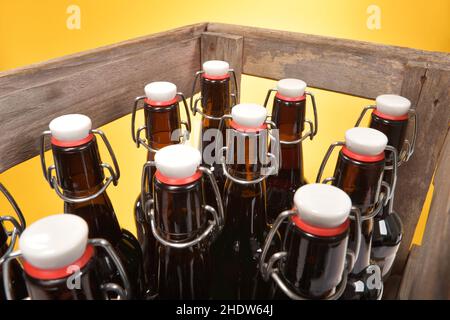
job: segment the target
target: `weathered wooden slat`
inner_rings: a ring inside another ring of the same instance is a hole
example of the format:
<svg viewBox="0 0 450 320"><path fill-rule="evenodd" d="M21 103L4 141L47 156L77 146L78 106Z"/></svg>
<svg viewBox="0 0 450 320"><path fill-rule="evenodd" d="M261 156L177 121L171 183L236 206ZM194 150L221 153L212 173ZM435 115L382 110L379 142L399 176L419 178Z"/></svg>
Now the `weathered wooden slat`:
<svg viewBox="0 0 450 320"><path fill-rule="evenodd" d="M406 63L411 60L428 62L433 61L450 65L450 56L446 54L369 43L289 32L250 27L212 23L207 26L208 31L229 33L244 36L244 47L243 54L244 60L243 73L251 75L274 79L289 77L297 77L306 81L310 86L362 97L373 98L382 93L400 93Z"/></svg>
<svg viewBox="0 0 450 320"><path fill-rule="evenodd" d="M432 202L423 241L422 246L415 249L417 251L414 259L408 260L405 270L399 294L399 297L403 299L450 299L450 251L449 247L450 239L450 130L445 140L444 147L441 152L439 162L434 179L434 189Z"/></svg>
<svg viewBox="0 0 450 320"><path fill-rule="evenodd" d="M383 283L384 286L382 299L385 300L394 300L398 299L398 295L397 297L399 287L402 279L402 275L399 275L391 274L387 280Z"/></svg>
<svg viewBox="0 0 450 320"><path fill-rule="evenodd" d="M428 66L426 70L416 65L411 67L406 75L402 90L403 95L417 102L415 107L419 120L419 130L414 154L410 161L402 166L399 171L396 201L394 205L404 224L404 232L402 245L399 249L393 271L397 274L402 274L410 245L426 196L436 165L439 153L443 145L450 118L450 69L440 65L438 70L434 65Z"/></svg>
<svg viewBox="0 0 450 320"><path fill-rule="evenodd" d="M402 275L401 283L399 285L397 299L404 300L408 300L408 295L414 282L410 281L413 275L416 276L420 273L420 265L416 262L419 258L419 254L420 246L413 245L410 250L408 254L407 259L406 266Z"/></svg>
<svg viewBox="0 0 450 320"><path fill-rule="evenodd" d="M128 56L138 54L144 51L166 46L177 42L199 37L202 32L206 29L206 23L186 26L163 32L126 41L111 45L77 53L39 63L38 63L4 72L0 72L0 97L15 91L43 84L50 81L54 81L61 77L66 77L71 74L81 72L115 60L122 59Z"/></svg>
<svg viewBox="0 0 450 320"><path fill-rule="evenodd" d="M201 52L202 62L210 60L223 60L229 62L230 66L235 72L237 77L238 87L240 87L243 59L243 36L220 33L204 32L201 37Z"/></svg>
<svg viewBox="0 0 450 320"><path fill-rule="evenodd" d="M200 35L190 39L171 41L170 37L165 37L164 46L136 47L120 57L119 52L113 60L107 53L102 62L103 50L91 56L94 62L90 65L89 58L82 56L82 67L78 73L73 69L80 57L58 62L61 69L57 72L58 76L53 79L48 67L42 66L39 70L27 69L22 71L37 82L27 80L20 73L7 75L11 79L10 92L0 97L0 118L2 122L0 130L0 172L37 154L38 150L38 140L40 133L48 127L49 121L59 115L70 113L83 113L91 117L95 127L105 124L131 112L134 97L142 95L144 85L150 81L165 80L176 83L179 89L189 95L191 90L192 76L200 67ZM15 80L28 86L18 90L14 84ZM64 71L66 67L70 69L66 76ZM39 78L42 69L44 79Z"/></svg>

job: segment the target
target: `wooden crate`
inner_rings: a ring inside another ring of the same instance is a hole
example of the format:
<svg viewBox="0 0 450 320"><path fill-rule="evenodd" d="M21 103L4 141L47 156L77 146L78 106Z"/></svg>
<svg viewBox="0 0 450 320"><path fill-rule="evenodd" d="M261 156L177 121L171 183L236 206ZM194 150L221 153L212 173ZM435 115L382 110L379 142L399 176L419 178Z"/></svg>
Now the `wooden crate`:
<svg viewBox="0 0 450 320"><path fill-rule="evenodd" d="M254 76L275 79L290 77L300 77L313 87L371 99L382 93L400 94L411 100L420 120L415 153L411 160L400 168L396 201L395 206L404 223L404 239L397 258L389 292L389 297L410 298L450 298L448 280L450 276L449 224L450 206L450 136L448 132L450 113L450 58L449 54L296 33L216 23L200 23L56 59L22 68L0 73L0 172L38 154L38 137L54 117L69 113L85 113L91 117L95 128L130 113L130 101L140 94L144 85L151 80L164 79L176 83L181 91L190 93L193 74L200 69L202 60L221 59L229 61L237 73L239 82L242 73ZM408 249L434 172L434 195L423 245Z"/></svg>

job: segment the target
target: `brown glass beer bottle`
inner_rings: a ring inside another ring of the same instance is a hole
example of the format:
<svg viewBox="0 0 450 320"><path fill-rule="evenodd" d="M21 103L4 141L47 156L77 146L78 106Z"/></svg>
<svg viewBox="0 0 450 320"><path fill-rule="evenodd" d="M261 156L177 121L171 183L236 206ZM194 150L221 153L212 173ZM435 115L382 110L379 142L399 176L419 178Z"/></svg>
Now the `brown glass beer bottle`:
<svg viewBox="0 0 450 320"><path fill-rule="evenodd" d="M225 227L215 243L212 250L214 259L213 265L212 296L216 299L244 299L267 298L268 285L262 280L258 271L260 255L265 236L269 229L266 218L266 187L265 180L267 176L275 172L277 164L275 157L267 152L267 146L268 126L266 122L267 111L263 106L252 104L238 104L232 108L231 119L227 133L227 146L223 148L227 156L222 160L223 171L227 178L224 191ZM273 160L267 162L269 154Z"/></svg>
<svg viewBox="0 0 450 320"><path fill-rule="evenodd" d="M388 144L396 148L399 158L399 166L404 162L408 161L414 151L415 142L417 133L417 117L414 111L410 109L411 105L409 100L401 96L389 94L377 96L375 106L370 106L365 108L355 126L359 126L364 115L368 110L373 109L371 116L369 127L383 132L388 137ZM402 239L403 229L400 217L393 209L393 196L388 205L385 205L380 213L374 219L373 242L372 240L371 258L378 264L381 269L383 278L387 278L392 266ZM406 138L407 130L410 118L414 120L414 134L411 143ZM391 177L391 170L385 170L383 181L390 181ZM391 163L390 154L386 154L387 161Z"/></svg>
<svg viewBox="0 0 450 320"><path fill-rule="evenodd" d="M175 84L168 82L160 81L150 83L145 86L145 96L136 98L132 116L132 137L137 146L143 145L147 150L147 161L154 161L154 156L156 151L166 146L179 143L189 137L191 122L187 104L183 94L177 92L177 88ZM134 214L137 232L137 238L141 245L144 257L144 273L147 275L156 275L156 263L155 252L157 243L151 233L150 226L142 208L141 199L148 201L151 197L151 182L155 171L154 166L150 168L149 180L145 182L144 197L138 194L134 209ZM144 102L144 112L145 124L135 131L135 123L136 113L138 105L142 99ZM155 297L157 288L157 278L146 279L147 285L147 298L151 299ZM179 97L183 101L187 118L187 122L181 121ZM145 140L140 137L141 131L145 131ZM187 131L182 132L182 125L184 125Z"/></svg>
<svg viewBox="0 0 450 320"><path fill-rule="evenodd" d="M13 216L0 216L0 265L1 265L6 257L13 249L18 237L26 226L25 219L19 207L14 199L5 187L0 182L0 191L10 203L19 219L20 223ZM12 261L10 265L10 272L9 276L10 282L10 289L17 299L23 299L27 297L26 285L21 275L21 267L17 261ZM3 269L0 267L0 301L6 299L4 284L1 280L3 277ZM12 225L12 230L8 231L8 223Z"/></svg>
<svg viewBox="0 0 450 320"><path fill-rule="evenodd" d="M358 279L370 264L370 257L373 229L373 217L379 213L383 206L392 195L390 185L395 187L396 175L396 165L394 166L393 175L393 179L390 184L382 184L383 174L386 168L385 151L388 150L393 154L393 158L397 161L397 153L394 147L387 146L387 137L379 131L369 128L353 128L346 131L345 136L345 142L339 142L332 145L329 149L322 163L318 173L317 182L320 181L324 167L334 147L339 146L343 146L339 154L333 177L326 180L331 180L333 184L346 192L350 197L354 206L360 209L362 217L361 233L361 239L358 253L358 257L352 270L350 277L354 279ZM353 248L355 245L355 239L350 237L350 243ZM352 221L350 230L354 230L355 225ZM386 186L387 191L382 192L382 186ZM345 293L345 298L349 298Z"/></svg>
<svg viewBox="0 0 450 320"><path fill-rule="evenodd" d="M50 130L43 133L41 140L41 158L44 175L50 185L64 202L64 208L65 212L74 214L83 218L89 226L89 237L105 239L111 243L120 257L131 283L130 297L137 299L142 297L143 291L143 285L142 254L140 246L136 238L127 230L121 229L109 197L106 192L106 188L112 183L117 184L120 173L117 162L109 142L103 132L96 130L91 130L92 125L89 117L77 114L58 117L49 124ZM105 266L98 268L104 273L104 277L109 281L116 282L119 277L118 271L111 262L109 256L99 253L104 257L98 261ZM99 135L105 143L109 151L114 164L114 169L108 164L102 163L95 135ZM53 155L54 165L47 169L44 154L46 136L51 136L51 148ZM106 181L104 171L105 167L110 174ZM52 176L53 168L56 172L56 176Z"/></svg>
<svg viewBox="0 0 450 320"><path fill-rule="evenodd" d="M202 156L202 164L212 167L221 192L224 186L225 180L222 170L221 164L216 161L215 148L216 143L215 138L222 138L219 145L225 145L225 127L222 131L222 135L218 136L215 131L219 128L220 121L223 116L230 113L231 107L237 103L238 99L238 90L235 72L230 67L228 62L217 60L212 60L202 63L203 70L196 73L194 81L192 98L195 92L197 80L200 82L200 97L195 100L191 99L191 109L194 115L198 112L202 115L200 138L200 148ZM206 188L207 203L211 204L215 203L213 190ZM232 92L231 75L233 79L234 92Z"/></svg>
<svg viewBox="0 0 450 320"><path fill-rule="evenodd" d="M341 296L346 286L348 273L351 269L356 257L354 251L348 248L349 229L352 204L348 194L336 187L324 184L309 184L297 189L294 198L294 209L281 212L277 218L266 240L261 259L261 271L265 280L274 282L278 291L276 295L277 298L288 298L297 300L318 299L335 300ZM285 220L288 220L283 243L282 251L273 254L271 258L266 261L267 254L272 238ZM356 227L354 236L359 237L360 230ZM359 210L354 209L356 215L359 222Z"/></svg>
<svg viewBox="0 0 450 320"><path fill-rule="evenodd" d="M88 240L88 227L86 222L80 217L70 214L58 214L49 216L32 223L22 234L19 241L20 252L11 253L5 262L9 264L12 259L21 257L23 268L23 276L31 300L97 300L106 299L108 295L113 294L123 299L127 299L127 288L129 291L129 283L119 258L110 244L105 239L94 239ZM102 283L98 273L96 261L99 257L99 246L107 253L120 272L124 289L118 283ZM18 298L7 289L8 299ZM5 269L10 270L9 265ZM5 281L9 281L7 277Z"/></svg>
<svg viewBox="0 0 450 320"><path fill-rule="evenodd" d="M317 113L314 95L305 91L306 87L306 83L301 80L295 79L283 79L277 82L277 88L269 90L266 98L265 105L266 108L272 90L277 92L273 102L272 116L271 120L275 123L279 131L281 158L278 174L269 176L267 180L267 206L268 222L272 224L280 212L291 208L293 198L294 194L298 188L307 183L304 176L302 141L309 136L311 140L317 133ZM311 95L314 113L314 124L309 120L305 120L306 106L306 96ZM306 121L309 125L309 131L303 134Z"/></svg>
<svg viewBox="0 0 450 320"><path fill-rule="evenodd" d="M209 169L199 166L201 162L201 155L198 149L182 144L164 147L156 153L154 162L147 162L143 169L146 176L152 167L156 165L156 171L153 177L153 198L149 206L149 222L153 236L156 240L156 256L146 258L156 259L157 268L151 271L156 273L148 277L158 279L158 299L209 299L209 286L211 273L216 271L211 269L210 258L210 245L222 228L224 217L221 196L213 174ZM205 183L211 183L216 199L217 212L213 207L206 204L204 197L204 187ZM211 181L206 181L206 176Z"/></svg>

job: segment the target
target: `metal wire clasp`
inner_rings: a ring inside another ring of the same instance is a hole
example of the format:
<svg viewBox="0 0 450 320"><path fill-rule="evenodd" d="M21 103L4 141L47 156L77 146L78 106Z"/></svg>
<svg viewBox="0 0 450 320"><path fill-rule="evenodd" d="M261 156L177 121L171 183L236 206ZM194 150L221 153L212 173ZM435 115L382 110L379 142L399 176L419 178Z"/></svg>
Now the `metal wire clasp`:
<svg viewBox="0 0 450 320"><path fill-rule="evenodd" d="M224 225L224 211L220 191L212 171L205 167L199 165L198 169L207 175L214 191L217 205L217 211L212 206L206 205L202 205L203 209L213 216L213 220L209 220L208 226L199 236L192 240L175 242L167 240L160 234L156 226L154 208L154 200L148 195L150 199L145 199L146 182L151 181L152 177L149 178L150 168L155 166L155 161L147 161L143 167L141 183L141 202L143 210L147 220L150 224L153 235L162 245L178 249L182 249L194 246L210 236L215 237L222 229Z"/></svg>
<svg viewBox="0 0 450 320"><path fill-rule="evenodd" d="M201 116L210 120L220 120L222 117L215 117L207 114L203 112L203 109L199 109L198 104L204 98L201 96L195 99L194 103L194 96L196 92L196 88L198 80L204 71L197 71L194 79L191 97L190 104L190 108L194 117L198 111ZM233 105L237 104L239 100L239 88L236 73L233 69L228 69L228 73L232 75L233 80L234 90L230 95L233 100Z"/></svg>
<svg viewBox="0 0 450 320"><path fill-rule="evenodd" d="M110 175L105 182L101 189L94 194L89 196L77 198L73 198L66 195L60 190L59 183L57 177L52 175L52 171L56 169L54 164L47 168L45 157L45 141L47 136L51 136L51 131L44 131L41 136L40 143L40 155L41 165L44 177L47 181L51 188L55 189L58 196L65 201L71 203L79 203L92 200L96 198L106 190L108 186L112 183L116 186L120 177L120 171L117 159L109 141L106 136L101 130L93 129L90 133L99 135L102 139L107 148L113 163L114 169L109 164L105 163L101 163L100 166L105 169L109 171Z"/></svg>
<svg viewBox="0 0 450 320"><path fill-rule="evenodd" d="M418 123L417 114L415 109L410 109L408 113L409 119L413 119L413 133L411 138L411 142L406 138L404 142L402 150L398 151L398 167L407 162L410 158L414 152L418 131ZM377 106L373 105L369 105L362 110L360 115L355 124L355 127L359 127L364 117L368 110L375 110ZM386 168L389 170L391 168Z"/></svg>
<svg viewBox="0 0 450 320"><path fill-rule="evenodd" d="M127 275L118 255L112 246L107 240L98 238L93 239L89 239L88 243L95 247L100 247L106 251L106 252L111 258L118 271L124 286L124 288L117 284L113 283L106 283L101 285L101 288L105 294L106 298L108 292L112 292L118 295L122 299L130 299L131 288L129 280ZM16 250L18 251L10 252L4 256L1 261L3 276L3 281L6 299L9 300L15 300L11 289L10 268L9 270L10 261L14 259L18 259L23 256L20 250Z"/></svg>
<svg viewBox="0 0 450 320"><path fill-rule="evenodd" d="M316 102L314 94L311 92L305 91L306 95L310 96L313 108L314 119L314 123L310 120L305 118L305 122L308 123L309 127L309 131L307 133L303 134L301 138L294 140L290 141L280 140L280 144L291 145L300 143L304 140L309 137L311 141L317 133L318 129L318 116ZM273 92L277 92L279 91L275 88L268 90L263 106L266 108L271 95Z"/></svg>
<svg viewBox="0 0 450 320"><path fill-rule="evenodd" d="M140 101L146 99L146 96L140 96L135 99L134 106L133 108L131 122L131 132L133 141L138 148L142 145L149 151L154 153L159 150L150 147L150 142L143 138L141 138L141 132L147 129L147 125L143 125L138 128L136 132L135 127L136 114ZM178 92L177 94L181 99L183 103L187 119L187 122L182 119L181 123L186 129L179 135L183 138L183 142L189 140L191 129L191 120L189 111L186 99L182 92Z"/></svg>

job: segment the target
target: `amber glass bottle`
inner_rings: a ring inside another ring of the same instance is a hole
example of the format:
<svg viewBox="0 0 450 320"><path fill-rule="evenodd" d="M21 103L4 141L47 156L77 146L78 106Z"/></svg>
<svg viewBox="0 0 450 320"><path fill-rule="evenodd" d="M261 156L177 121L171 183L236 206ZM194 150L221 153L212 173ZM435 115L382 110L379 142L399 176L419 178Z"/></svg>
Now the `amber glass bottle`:
<svg viewBox="0 0 450 320"><path fill-rule="evenodd" d="M151 278L158 278L158 299L208 299L211 270L210 257L210 246L222 224L223 212L220 195L216 184L215 189L216 201L220 202L218 212L206 205L203 187L208 182L204 180L206 174L199 170L201 156L198 150L186 145L174 145L163 148L155 154L155 163L157 170L153 178L153 192L154 200L150 215L151 228L154 236L157 240L155 257L157 266L156 275L150 275ZM211 171L205 169L210 178L214 179Z"/></svg>
<svg viewBox="0 0 450 320"><path fill-rule="evenodd" d="M133 139L138 145L143 144L147 149L147 161L153 161L156 151L166 146L174 144L180 143L182 124L180 113L179 102L177 98L177 88L174 83L166 82L153 82L145 86L146 97L137 98L135 107L133 111L132 124L132 133ZM151 197L152 190L151 185L152 178L155 172L154 167L151 167L149 177L145 183L144 198L139 194L135 202L134 213L137 231L137 238L141 245L144 257L144 263L145 275L153 277L146 279L148 290L146 294L149 299L155 298L157 289L157 280L155 277L156 273L157 263L155 256L157 243L152 234L148 220L142 208L141 199L148 201ZM135 117L137 104L142 98L144 101L144 107L145 128L145 132L146 142L139 137L139 131L136 135L134 128ZM186 125L188 130L190 130L190 120L188 111L186 106L188 121Z"/></svg>
<svg viewBox="0 0 450 320"><path fill-rule="evenodd" d="M81 115L67 115L55 119L50 123L51 145L57 178L46 176L50 183L64 201L64 211L82 217L87 223L89 227L89 238L103 238L111 243L119 255L129 277L131 285L130 298L142 299L144 287L141 249L138 241L128 230L121 229L110 200L105 190L111 182L117 183L118 175L117 162L103 133L96 131L104 140L109 148L116 168L116 172L108 165L102 164L96 138L91 130L91 122L88 117ZM104 264L99 268L103 273L103 277L109 281L116 282L120 275L108 256L100 252L99 264ZM104 167L109 167L112 174L105 184Z"/></svg>
<svg viewBox="0 0 450 320"><path fill-rule="evenodd" d="M277 289L276 297L281 299L288 298L315 299L338 299L345 288L347 268L346 267L347 248L350 222L349 215L352 205L350 198L346 193L335 187L324 184L308 184L297 190L294 197L294 210L283 211L277 218L265 245L271 241L270 237L277 232L284 220L288 220L284 238L282 252L276 253L284 255L274 267L270 270L265 256L267 248L264 248L262 260L262 271L266 279L275 282Z"/></svg>
<svg viewBox="0 0 450 320"><path fill-rule="evenodd" d="M361 238L358 257L352 270L350 276L357 279L370 264L370 257L374 224L373 217L377 211L383 198L380 194L381 190L383 174L386 165L385 156L385 150L387 150L387 137L382 133L376 130L369 128L353 128L346 131L345 136L345 143L339 153L333 177L333 184L344 191L350 196L353 205L357 207L361 212L362 217L361 230ZM356 247L354 232L351 232L349 240L351 248ZM318 180L320 180L324 165L332 147L330 148L319 172ZM351 220L350 229L354 231L356 227L355 222ZM384 195L387 197L391 195Z"/></svg>
<svg viewBox="0 0 450 320"><path fill-rule="evenodd" d="M102 282L102 277L99 273L98 260L102 259L99 255L100 251L88 242L88 227L86 222L78 216L67 214L50 215L37 221L24 231L20 239L19 245L23 259L23 275L28 289L29 297L33 300L99 300L107 298L110 288L107 284ZM100 245L105 249L113 251L111 257L118 269L123 270L123 266L109 243L99 239L95 241L95 245ZM114 293L119 293L122 299L127 298L123 289L114 289ZM128 288L129 286L127 278L123 276L122 280Z"/></svg>
<svg viewBox="0 0 450 320"><path fill-rule="evenodd" d="M306 83L297 79L282 79L277 84L277 93L273 100L272 119L279 131L281 159L277 175L272 175L267 178L267 207L268 221L271 225L280 212L289 209L292 204L294 194L298 188L307 183L304 174L303 158L302 135L305 125L306 99L306 92L305 94ZM316 126L310 126L311 131L306 134L312 138L315 134L317 130ZM314 112L316 118L315 102L313 102ZM267 97L269 99L270 90Z"/></svg>
<svg viewBox="0 0 450 320"><path fill-rule="evenodd" d="M264 165L263 158L267 153L267 128L265 123L266 111L264 107L252 104L242 104L233 106L230 127L227 131L227 155L226 160L228 171L224 192L225 226L217 241L213 245L214 269L212 293L214 299L244 299L267 298L269 286L262 280L258 270L261 251L264 240L269 228L266 222L266 192L265 175L261 173Z"/></svg>
<svg viewBox="0 0 450 320"><path fill-rule="evenodd" d="M363 216L368 215L375 209L375 205L380 182L385 164L384 157L375 158L370 162L365 159L366 161L356 160L352 155L349 156L348 148L340 151L340 152L334 175L335 179L333 184L348 193L354 205L360 208ZM370 264L370 249L372 240L373 226L373 219L369 219L364 221L362 225L362 233L361 244L359 252L359 256L354 268L353 272L358 273ZM354 239L350 237L350 243L354 244Z"/></svg>
<svg viewBox="0 0 450 320"><path fill-rule="evenodd" d="M237 101L237 85L234 81L234 93L232 93L231 80L230 74L234 74L226 61L212 60L203 63L203 70L197 74L200 84L200 95L192 109L194 116L197 111L202 114L200 141L200 148L202 155L202 164L212 166L214 174L220 190L223 190L225 179L222 169L221 164L216 161L215 139L217 135L215 131L219 128L220 120L223 115L230 114L231 108ZM210 204L215 204L214 194L210 187L206 187L206 202ZM221 137L225 140L226 137L224 128ZM198 103L201 103L201 110L197 107ZM197 78L194 81L194 90L195 90ZM226 146L226 141L221 142Z"/></svg>
<svg viewBox="0 0 450 320"><path fill-rule="evenodd" d="M409 116L411 104L409 100L403 97L395 95L379 95L376 100L376 108L371 114L371 118L369 126L384 133L388 139L388 144L396 149L398 154L401 155L400 162L408 160L414 150L415 138L413 138L412 144L408 144L410 150L404 150L409 120ZM400 217L392 208L393 200L392 198L389 203L383 207L382 211L374 219L374 226L371 258L380 266L383 278L387 278L392 266L402 239L403 227ZM384 174L383 180L389 182L392 177L392 170L388 170ZM391 153L386 153L387 163L392 164ZM415 125L417 120L414 117Z"/></svg>

